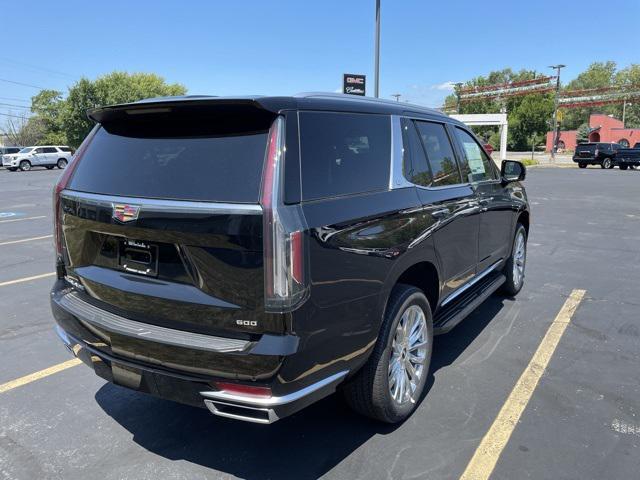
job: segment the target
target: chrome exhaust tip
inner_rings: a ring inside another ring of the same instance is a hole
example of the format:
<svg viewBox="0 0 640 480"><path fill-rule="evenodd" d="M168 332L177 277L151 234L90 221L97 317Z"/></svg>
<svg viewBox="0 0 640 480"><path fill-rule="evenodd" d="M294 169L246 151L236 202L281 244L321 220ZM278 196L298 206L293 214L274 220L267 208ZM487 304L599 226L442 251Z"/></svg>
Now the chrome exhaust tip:
<svg viewBox="0 0 640 480"><path fill-rule="evenodd" d="M210 412L217 416L255 423L264 424L271 424L278 420L278 416L272 408L259 408L207 399L203 401Z"/></svg>

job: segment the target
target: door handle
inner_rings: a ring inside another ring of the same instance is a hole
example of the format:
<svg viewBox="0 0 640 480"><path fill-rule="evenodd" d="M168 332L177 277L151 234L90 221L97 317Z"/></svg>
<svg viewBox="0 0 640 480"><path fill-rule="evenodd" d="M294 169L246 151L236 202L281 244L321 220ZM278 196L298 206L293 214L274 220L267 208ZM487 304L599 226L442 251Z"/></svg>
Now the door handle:
<svg viewBox="0 0 640 480"><path fill-rule="evenodd" d="M432 211L431 214L432 216L438 218L448 216L446 215L450 214L450 209L448 208L442 208Z"/></svg>

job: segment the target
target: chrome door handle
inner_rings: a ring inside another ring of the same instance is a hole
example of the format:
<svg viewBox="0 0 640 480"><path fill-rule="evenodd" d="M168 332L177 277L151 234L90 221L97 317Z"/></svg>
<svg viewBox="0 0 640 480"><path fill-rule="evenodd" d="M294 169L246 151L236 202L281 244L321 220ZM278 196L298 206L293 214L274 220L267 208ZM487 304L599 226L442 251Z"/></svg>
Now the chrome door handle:
<svg viewBox="0 0 640 480"><path fill-rule="evenodd" d="M431 215L434 217L443 217L451 213L449 208L440 208L442 209L438 209L431 212Z"/></svg>

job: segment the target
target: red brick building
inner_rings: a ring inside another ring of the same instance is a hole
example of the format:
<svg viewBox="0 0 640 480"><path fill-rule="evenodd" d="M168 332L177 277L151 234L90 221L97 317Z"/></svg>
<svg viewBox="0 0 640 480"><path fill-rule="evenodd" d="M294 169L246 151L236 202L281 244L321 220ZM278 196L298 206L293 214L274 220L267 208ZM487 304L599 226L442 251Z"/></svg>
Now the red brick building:
<svg viewBox="0 0 640 480"><path fill-rule="evenodd" d="M640 142L640 129L626 129L620 120L604 114L592 114L589 119L589 126L590 130L589 137L589 142L615 142L620 143L626 146ZM561 131L558 143L558 149L574 150L577 143L577 130ZM546 140L546 150L551 151L553 142L553 132L548 132Z"/></svg>

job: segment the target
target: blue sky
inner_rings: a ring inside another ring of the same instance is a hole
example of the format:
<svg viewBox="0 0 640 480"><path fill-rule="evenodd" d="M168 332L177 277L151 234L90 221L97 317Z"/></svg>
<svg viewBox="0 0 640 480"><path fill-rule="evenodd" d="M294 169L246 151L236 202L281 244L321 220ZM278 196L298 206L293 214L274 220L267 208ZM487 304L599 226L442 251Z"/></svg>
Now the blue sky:
<svg viewBox="0 0 640 480"><path fill-rule="evenodd" d="M0 51L0 78L63 91L82 75L91 78L116 70L155 72L170 82L184 83L190 93L225 95L258 93L283 95L306 91L334 91L341 87L342 73L365 73L368 80L368 94L373 94L374 0L328 1L186 1L37 1L1 0L3 47ZM640 6L639 0L610 0L606 3L589 0L485 1L382 0L381 96L388 98L392 93L401 92L403 100L436 107L450 91L450 82L461 81L505 67L545 70L552 63L566 63L562 79L571 79L594 61L615 60L621 67L640 62L640 40L637 35ZM24 104L38 89L0 81L0 103ZM14 107L0 105L0 112L6 113Z"/></svg>

